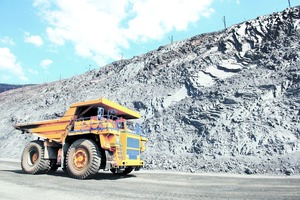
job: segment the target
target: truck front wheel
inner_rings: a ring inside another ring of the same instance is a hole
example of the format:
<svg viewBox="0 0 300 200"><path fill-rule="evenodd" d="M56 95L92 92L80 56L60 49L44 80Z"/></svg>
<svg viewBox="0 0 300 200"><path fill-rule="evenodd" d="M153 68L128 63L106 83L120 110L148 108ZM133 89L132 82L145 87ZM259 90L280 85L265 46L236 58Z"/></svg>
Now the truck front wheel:
<svg viewBox="0 0 300 200"><path fill-rule="evenodd" d="M50 161L44 159L44 148L43 141L37 140L33 141L31 141L24 149L21 160L21 166L23 171L28 174L40 174L45 173L49 170L50 166Z"/></svg>
<svg viewBox="0 0 300 200"><path fill-rule="evenodd" d="M77 179L84 179L93 175L97 173L99 169L101 163L101 159L100 152L98 147L92 140L86 139L79 139L72 144L68 150L66 158L67 160L66 164L67 170L70 176Z"/></svg>

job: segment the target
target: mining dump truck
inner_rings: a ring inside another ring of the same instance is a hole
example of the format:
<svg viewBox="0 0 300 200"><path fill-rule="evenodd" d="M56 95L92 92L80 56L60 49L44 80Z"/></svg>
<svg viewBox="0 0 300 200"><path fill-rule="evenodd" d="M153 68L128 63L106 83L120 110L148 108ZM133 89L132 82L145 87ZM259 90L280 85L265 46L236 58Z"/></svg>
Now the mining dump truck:
<svg viewBox="0 0 300 200"><path fill-rule="evenodd" d="M16 124L15 128L22 131L22 133L32 133L38 137L38 140L31 141L25 148L22 154L21 161L22 170L26 173L30 174L53 173L60 167L73 178L80 179L85 179L95 174L101 169L110 171L115 174L127 175L134 170L138 170L143 167L144 162L139 155L145 150L148 139L143 136L141 127L138 123L134 123L133 119L137 119L141 117L139 113L122 106L105 98L100 99L72 104L67 112L60 119L42 121L38 122L21 124Z"/></svg>

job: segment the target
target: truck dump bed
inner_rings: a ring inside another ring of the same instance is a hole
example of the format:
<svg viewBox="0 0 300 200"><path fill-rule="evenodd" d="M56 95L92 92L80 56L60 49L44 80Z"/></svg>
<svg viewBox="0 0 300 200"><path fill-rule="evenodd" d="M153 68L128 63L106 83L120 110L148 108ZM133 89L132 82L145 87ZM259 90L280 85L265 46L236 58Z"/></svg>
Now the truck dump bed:
<svg viewBox="0 0 300 200"><path fill-rule="evenodd" d="M102 107L106 113L110 110L115 110L115 116L126 119L137 119L141 117L140 114L134 111L120 105L105 98L101 98L97 100L93 100L85 102L81 102L72 104L69 109L64 116L58 119L41 121L37 122L30 123L16 124L15 128L22 131L24 133L34 133L38 136L59 142L62 142L66 135L70 129L74 128L74 123L79 120L91 120L96 117L97 114L91 111L98 107ZM95 116L91 116L87 119L84 117L87 112L93 113Z"/></svg>

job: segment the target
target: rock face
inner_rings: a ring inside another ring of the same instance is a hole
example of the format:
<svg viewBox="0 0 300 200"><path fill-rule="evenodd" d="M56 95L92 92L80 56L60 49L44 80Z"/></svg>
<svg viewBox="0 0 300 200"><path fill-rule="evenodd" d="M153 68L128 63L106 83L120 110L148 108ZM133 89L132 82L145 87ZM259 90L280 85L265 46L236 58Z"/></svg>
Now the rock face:
<svg viewBox="0 0 300 200"><path fill-rule="evenodd" d="M156 50L127 60L118 61L101 68L73 78L43 85L32 86L0 93L0 157L19 158L25 144L33 138L29 135L22 135L13 128L12 124L54 118L64 113L71 103L104 97L139 111L144 117L139 121L146 127L149 139L148 149L143 155L148 169L160 169L196 172L226 172L251 174L258 173L277 173L288 174L300 172L300 26L300 10L298 6L284 11L244 22L222 31L199 35L189 39L160 47Z"/></svg>

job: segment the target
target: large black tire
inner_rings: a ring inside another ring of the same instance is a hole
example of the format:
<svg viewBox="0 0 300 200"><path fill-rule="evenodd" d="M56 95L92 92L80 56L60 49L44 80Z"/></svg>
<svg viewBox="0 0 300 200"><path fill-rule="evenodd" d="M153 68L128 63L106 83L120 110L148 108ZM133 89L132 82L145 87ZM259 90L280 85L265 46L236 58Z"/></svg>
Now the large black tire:
<svg viewBox="0 0 300 200"><path fill-rule="evenodd" d="M63 172L67 174L68 174L68 172L66 164L66 158L64 158L64 167L62 167Z"/></svg>
<svg viewBox="0 0 300 200"><path fill-rule="evenodd" d="M110 169L111 172L116 175L127 175L133 171L133 167L126 167L128 168L124 168L126 169L120 173L117 173L117 172L116 168L114 168Z"/></svg>
<svg viewBox="0 0 300 200"><path fill-rule="evenodd" d="M63 162L63 166L62 169L64 173L68 174L68 172L66 164L66 159L67 161L66 157L68 150L70 146L71 145L67 142L66 144L65 142L65 146L68 148L65 149L63 148L64 153L63 151L64 156L63 160L60 162Z"/></svg>
<svg viewBox="0 0 300 200"><path fill-rule="evenodd" d="M101 158L99 149L97 145L91 140L87 139L80 139L76 141L75 141L70 147L67 152L66 160L66 164L67 170L70 176L77 179L84 179L89 177L97 173L99 170L101 162Z"/></svg>
<svg viewBox="0 0 300 200"><path fill-rule="evenodd" d="M59 167L60 166L56 165L56 160L51 160L50 162L50 166L47 172L45 173L50 174L54 174L57 170Z"/></svg>
<svg viewBox="0 0 300 200"><path fill-rule="evenodd" d="M50 161L45 159L44 158L44 148L43 141L37 140L33 141L31 141L24 149L21 159L21 166L23 171L28 174L42 174L47 173L47 172L50 168Z"/></svg>

